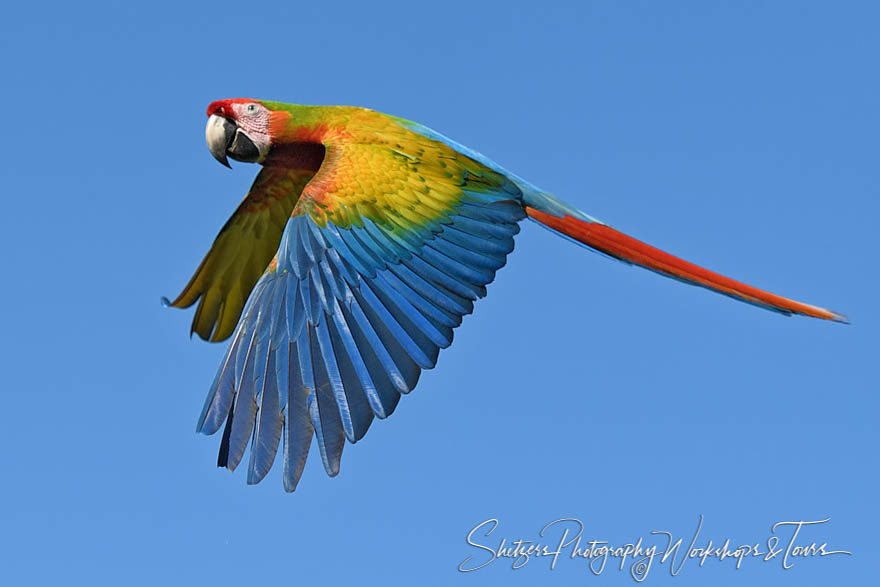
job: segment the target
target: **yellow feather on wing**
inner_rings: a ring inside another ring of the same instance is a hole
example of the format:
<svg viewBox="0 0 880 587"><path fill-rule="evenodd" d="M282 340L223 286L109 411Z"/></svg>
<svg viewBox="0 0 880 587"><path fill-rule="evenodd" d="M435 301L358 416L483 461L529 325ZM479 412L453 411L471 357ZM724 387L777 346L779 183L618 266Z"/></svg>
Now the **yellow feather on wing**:
<svg viewBox="0 0 880 587"><path fill-rule="evenodd" d="M374 121L368 133L351 135L342 140L329 142L324 162L312 181L307 185L292 215L309 214L320 227L329 221L341 228L360 225L366 217L385 226L395 225L404 230L428 227L447 218L467 195L468 191L508 190L512 198L518 197L519 189L504 176L441 143L404 128L386 117ZM386 123L380 128L375 128L379 121Z"/></svg>

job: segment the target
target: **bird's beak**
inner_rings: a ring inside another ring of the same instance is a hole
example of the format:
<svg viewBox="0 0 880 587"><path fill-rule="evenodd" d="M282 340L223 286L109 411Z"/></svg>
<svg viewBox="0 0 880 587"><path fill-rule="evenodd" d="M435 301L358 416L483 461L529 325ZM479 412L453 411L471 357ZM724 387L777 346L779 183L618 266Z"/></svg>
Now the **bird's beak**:
<svg viewBox="0 0 880 587"><path fill-rule="evenodd" d="M213 113L208 120L206 128L206 141L210 151L214 158L224 165L230 168L227 155L238 161L247 162L257 162L260 158L260 152L255 143L231 120Z"/></svg>

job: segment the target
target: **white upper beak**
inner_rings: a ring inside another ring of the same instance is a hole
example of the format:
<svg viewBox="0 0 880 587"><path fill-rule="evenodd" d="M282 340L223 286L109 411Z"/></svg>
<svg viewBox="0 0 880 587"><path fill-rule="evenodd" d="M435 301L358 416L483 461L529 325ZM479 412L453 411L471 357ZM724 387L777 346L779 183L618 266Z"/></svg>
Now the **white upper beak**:
<svg viewBox="0 0 880 587"><path fill-rule="evenodd" d="M237 127L227 119L212 113L208 120L206 128L206 141L212 155L223 165L230 167L227 157L227 150L231 144L236 134Z"/></svg>

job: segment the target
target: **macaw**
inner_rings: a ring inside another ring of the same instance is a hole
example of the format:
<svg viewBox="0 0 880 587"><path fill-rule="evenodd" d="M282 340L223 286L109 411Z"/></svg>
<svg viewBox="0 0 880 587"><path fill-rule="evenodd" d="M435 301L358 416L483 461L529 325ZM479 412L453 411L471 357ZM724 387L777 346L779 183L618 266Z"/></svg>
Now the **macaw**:
<svg viewBox="0 0 880 587"><path fill-rule="evenodd" d="M697 266L630 237L552 196L478 153L416 122L359 107L298 105L251 99L224 99L209 104L206 138L211 155L228 167L228 158L262 165L248 194L222 229L182 293L168 305L183 309L198 303L190 330L206 341L220 341L232 337L198 420L197 431L210 435L224 426L217 465L235 470L250 443L247 484L259 483L272 467L280 443L283 454L283 486L288 493L297 487L314 434L327 475L336 476L346 438L353 444L364 436L374 417L382 419L393 413L401 396L414 389L422 370L435 367L439 350L452 344L454 331L512 252L519 222L527 218L560 235L613 258L786 315L798 314L843 323L843 315L757 289Z"/></svg>

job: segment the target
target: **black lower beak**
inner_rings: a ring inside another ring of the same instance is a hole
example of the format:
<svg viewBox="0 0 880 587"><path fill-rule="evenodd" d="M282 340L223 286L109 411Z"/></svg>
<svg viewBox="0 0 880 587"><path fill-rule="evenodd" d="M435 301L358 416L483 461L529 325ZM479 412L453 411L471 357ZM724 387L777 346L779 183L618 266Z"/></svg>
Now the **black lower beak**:
<svg viewBox="0 0 880 587"><path fill-rule="evenodd" d="M234 160L245 162L255 162L259 160L260 156L259 150L255 144L241 129L237 129L231 143L227 148L227 152Z"/></svg>

